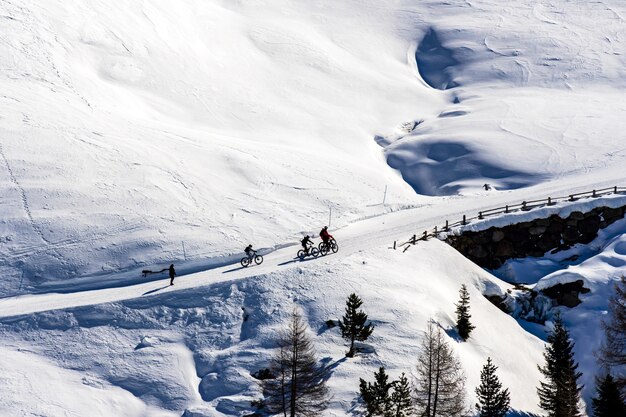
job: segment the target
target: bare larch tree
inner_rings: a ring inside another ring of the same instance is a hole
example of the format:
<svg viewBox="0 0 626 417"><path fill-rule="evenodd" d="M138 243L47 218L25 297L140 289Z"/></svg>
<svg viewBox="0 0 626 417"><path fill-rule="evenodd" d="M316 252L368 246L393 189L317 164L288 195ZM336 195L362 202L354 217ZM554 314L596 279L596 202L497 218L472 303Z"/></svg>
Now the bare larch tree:
<svg viewBox="0 0 626 417"><path fill-rule="evenodd" d="M271 413L283 413L285 417L307 416L317 416L326 408L329 400L324 368L319 364L307 324L298 311L294 310L288 325L281 335L279 341L279 350L272 362L271 369L276 378L264 380L262 384L265 397L265 406Z"/></svg>
<svg viewBox="0 0 626 417"><path fill-rule="evenodd" d="M428 326L425 336L422 342L418 359L414 384L414 397L418 414L423 417L453 417L462 416L467 409L466 404L465 377L460 363L447 341L444 334L439 327L431 321Z"/></svg>

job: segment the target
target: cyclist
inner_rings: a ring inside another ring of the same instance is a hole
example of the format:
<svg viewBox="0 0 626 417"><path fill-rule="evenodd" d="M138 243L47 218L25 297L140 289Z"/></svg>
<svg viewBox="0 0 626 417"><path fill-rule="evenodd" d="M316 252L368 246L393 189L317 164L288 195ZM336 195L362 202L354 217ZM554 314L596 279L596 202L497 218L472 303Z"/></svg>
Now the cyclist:
<svg viewBox="0 0 626 417"><path fill-rule="evenodd" d="M244 251L250 260L256 255L256 251L252 249L252 244L249 244L244 250Z"/></svg>
<svg viewBox="0 0 626 417"><path fill-rule="evenodd" d="M324 226L320 232L319 235L326 247L330 247L329 242L329 241L334 238L328 232L328 226Z"/></svg>
<svg viewBox="0 0 626 417"><path fill-rule="evenodd" d="M313 243L308 235L307 235L301 240L301 244L305 253L309 254L309 248L314 245L313 244Z"/></svg>

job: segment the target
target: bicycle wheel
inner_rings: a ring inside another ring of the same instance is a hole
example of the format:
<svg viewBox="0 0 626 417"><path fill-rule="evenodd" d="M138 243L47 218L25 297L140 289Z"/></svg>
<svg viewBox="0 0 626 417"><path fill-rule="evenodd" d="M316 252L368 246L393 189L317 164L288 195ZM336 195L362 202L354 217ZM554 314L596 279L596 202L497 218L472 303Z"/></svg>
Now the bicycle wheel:
<svg viewBox="0 0 626 417"><path fill-rule="evenodd" d="M301 259L299 260L303 260L305 258L306 254L306 252L302 249L300 249L297 253L297 257Z"/></svg>
<svg viewBox="0 0 626 417"><path fill-rule="evenodd" d="M313 247L310 250L310 254L315 258L317 258L319 256L320 252L317 248Z"/></svg>
<svg viewBox="0 0 626 417"><path fill-rule="evenodd" d="M254 260L256 264L256 265L260 265L263 261L263 256L259 255L256 255Z"/></svg>
<svg viewBox="0 0 626 417"><path fill-rule="evenodd" d="M319 253L323 256L325 256L328 252L328 247L324 243L320 243L319 248Z"/></svg>
<svg viewBox="0 0 626 417"><path fill-rule="evenodd" d="M250 263L250 258L246 257L243 257L240 262L243 268L248 267L248 266Z"/></svg>
<svg viewBox="0 0 626 417"><path fill-rule="evenodd" d="M338 252L338 245L335 240L332 240L330 243L330 248L334 254Z"/></svg>

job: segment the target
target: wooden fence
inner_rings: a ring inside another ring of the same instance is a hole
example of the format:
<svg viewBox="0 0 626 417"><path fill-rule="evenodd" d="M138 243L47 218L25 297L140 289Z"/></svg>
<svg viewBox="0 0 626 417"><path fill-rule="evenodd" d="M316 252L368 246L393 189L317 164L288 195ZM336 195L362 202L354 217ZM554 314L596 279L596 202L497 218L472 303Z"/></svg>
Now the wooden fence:
<svg viewBox="0 0 626 417"><path fill-rule="evenodd" d="M426 230L420 235L415 234L404 243L398 243L394 241L393 249L404 246L403 252L407 250L411 245L415 245L420 240L424 241L431 237L438 237L440 233L449 232L452 228L469 224L472 220L482 220L487 217L521 211L528 211L539 207L552 206L559 202L573 202L582 199L591 198L595 198L606 195L619 194L626 193L626 187L615 186L610 188L598 189L557 197L549 197L541 199L526 201L516 204L479 211L477 215L472 217L463 216L461 220L451 223L447 220L441 227L436 226L430 230Z"/></svg>

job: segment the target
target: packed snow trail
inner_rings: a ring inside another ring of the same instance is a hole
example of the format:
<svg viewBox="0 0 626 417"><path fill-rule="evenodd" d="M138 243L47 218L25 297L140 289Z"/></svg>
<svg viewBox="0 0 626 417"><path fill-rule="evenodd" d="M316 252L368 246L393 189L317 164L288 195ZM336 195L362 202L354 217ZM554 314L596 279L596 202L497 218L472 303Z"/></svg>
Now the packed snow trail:
<svg viewBox="0 0 626 417"><path fill-rule="evenodd" d="M169 279L165 276L161 279L140 284L84 291L72 292L70 287L66 288L67 293L50 293L25 295L10 297L0 300L0 317L9 317L44 311L113 302L191 288L266 274L277 271L295 268L305 268L309 262L331 263L335 256L346 256L365 249L378 248L382 250L389 250L395 240L403 242L413 234L442 224L447 220L457 221L464 214L474 215L477 211L496 206L542 197L562 195L613 186L613 180L602 183L589 184L567 187L562 183L557 186L543 186L505 192L486 192L478 198L454 197L433 200L433 204L422 207L387 214L360 221L333 233L339 245L339 252L315 259L308 257L301 261L295 256L300 247L294 244L265 254L263 264L243 268L237 263L216 268L201 272L177 277L173 286L169 286ZM452 200L463 200L462 204L451 204ZM465 209L459 212L461 205Z"/></svg>

